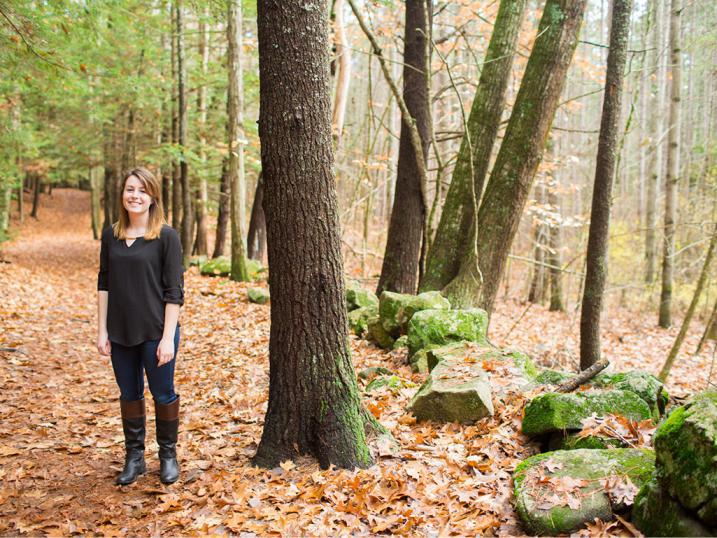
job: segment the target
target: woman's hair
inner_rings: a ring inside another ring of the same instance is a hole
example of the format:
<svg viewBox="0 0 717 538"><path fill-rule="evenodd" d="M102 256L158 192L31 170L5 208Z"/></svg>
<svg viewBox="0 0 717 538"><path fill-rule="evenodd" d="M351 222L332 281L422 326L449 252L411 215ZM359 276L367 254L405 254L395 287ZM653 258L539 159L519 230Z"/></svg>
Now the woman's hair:
<svg viewBox="0 0 717 538"><path fill-rule="evenodd" d="M152 200L149 210L149 219L146 231L143 237L146 241L159 238L162 227L166 222L164 216L161 192L161 185L155 176L147 169L143 167L136 167L125 173L121 184L119 208L119 220L113 226L114 236L118 239L122 240L127 239L127 235L126 231L129 226L129 215L122 202L122 198L125 186L128 179L133 176L139 180Z"/></svg>

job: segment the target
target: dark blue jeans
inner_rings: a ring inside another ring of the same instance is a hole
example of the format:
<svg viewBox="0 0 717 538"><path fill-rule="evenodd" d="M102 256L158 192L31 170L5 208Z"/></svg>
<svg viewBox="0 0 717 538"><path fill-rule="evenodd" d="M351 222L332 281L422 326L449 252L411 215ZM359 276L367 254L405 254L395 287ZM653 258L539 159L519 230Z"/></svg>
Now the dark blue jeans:
<svg viewBox="0 0 717 538"><path fill-rule="evenodd" d="M177 352L180 340L179 327L177 327L174 343L175 347L175 356L170 362L160 367L156 366L158 361L156 353L160 340L150 340L135 346L124 346L115 342L111 342L111 358L116 380L120 390L120 400L135 401L143 398L144 390L144 373L146 372L149 388L154 400L161 404L169 404L178 398L174 390L174 374Z"/></svg>

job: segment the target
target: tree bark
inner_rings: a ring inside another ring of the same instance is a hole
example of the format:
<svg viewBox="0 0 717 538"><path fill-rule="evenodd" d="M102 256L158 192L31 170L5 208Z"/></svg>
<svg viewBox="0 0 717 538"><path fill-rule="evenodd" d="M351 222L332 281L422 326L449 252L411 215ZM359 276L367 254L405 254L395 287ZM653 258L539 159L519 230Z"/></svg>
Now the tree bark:
<svg viewBox="0 0 717 538"><path fill-rule="evenodd" d="M460 268L461 253L473 236L474 206L478 208L505 103L506 89L510 78L517 41L527 2L526 0L502 0L482 69L478 87L467 123L467 131L463 137L437 230L426 260L426 269L420 283L421 291L442 289L456 276Z"/></svg>
<svg viewBox="0 0 717 538"><path fill-rule="evenodd" d="M707 340L717 340L717 301L716 301L712 310L711 315L705 327L705 329L695 352L695 356L696 355L700 354Z"/></svg>
<svg viewBox="0 0 717 538"><path fill-rule="evenodd" d="M420 172L418 168L416 152L411 140L410 126L404 117L402 122L400 139L395 196L388 232L387 242L377 292L388 291L416 293L421 248L424 237L426 210ZM430 97L427 82L427 57L430 45L430 23L432 0L407 0L405 11L405 33L403 83L403 97L410 116L414 119L420 138L424 164L428 155L431 127Z"/></svg>
<svg viewBox="0 0 717 538"><path fill-rule="evenodd" d="M244 159L243 146L244 140L242 120L243 95L241 56L242 30L242 9L240 0L228 0L228 23L227 27L228 47L229 84L228 91L229 122L228 143L229 153L228 172L230 189L231 229L231 279L238 281L248 281L248 275L244 245L244 223L240 209L244 203L241 184L244 180Z"/></svg>
<svg viewBox="0 0 717 538"><path fill-rule="evenodd" d="M248 231L247 238L247 257L261 262L264 257L266 242L266 221L263 206L263 174L260 173L257 182Z"/></svg>
<svg viewBox="0 0 717 538"><path fill-rule="evenodd" d="M39 173L35 172L33 175L33 187L34 185L33 194L33 204L30 217L37 219L38 215L40 196L42 185L41 179Z"/></svg>
<svg viewBox="0 0 717 538"><path fill-rule="evenodd" d="M91 225L94 239L97 240L101 238L100 219L100 194L101 184L100 177L101 169L93 163L90 163L89 170L89 177L91 193Z"/></svg>
<svg viewBox="0 0 717 538"><path fill-rule="evenodd" d="M228 165L228 157L223 160L219 194L217 221L214 252L211 257L216 258L224 255L230 212L230 192Z"/></svg>
<svg viewBox="0 0 717 538"><path fill-rule="evenodd" d="M335 51L338 61L337 79L336 86L332 117L332 126L337 148L340 147L342 139L351 73L351 54L345 28L343 12L344 5L343 0L335 0L334 7L335 21L335 37L334 41L335 45Z"/></svg>
<svg viewBox="0 0 717 538"><path fill-rule="evenodd" d="M679 182L680 169L681 99L681 52L680 21L682 9L682 0L672 0L671 5L669 41L670 53L670 74L669 78L671 82L669 117L669 129L667 163L667 175L665 185L665 207L661 293L658 322L660 327L667 328L672 324L671 307L673 280L675 247L675 230L677 215L677 190Z"/></svg>
<svg viewBox="0 0 717 538"><path fill-rule="evenodd" d="M270 374L269 401L261 441L253 462L270 468L287 459L307 453L317 458L323 469L333 464L342 468L365 467L372 463L365 436L365 422L349 350L337 203L334 184L329 80L328 7L324 0L305 0L301 3L282 0L259 0L258 5L260 87L260 110L259 133L261 141L267 223L271 293Z"/></svg>
<svg viewBox="0 0 717 538"><path fill-rule="evenodd" d="M197 108L199 115L199 154L201 165L198 171L198 181L199 179L196 214L197 218L196 227L196 238L194 251L198 256L208 255L208 216L207 212L208 190L206 171L206 145L207 99L207 84L201 84L198 90ZM208 31L205 20L210 12L205 5L199 25L199 55L201 59L201 71L203 79L206 78L209 60Z"/></svg>
<svg viewBox="0 0 717 538"><path fill-rule="evenodd" d="M561 235L562 221L559 197L557 191L560 187L558 176L554 172L554 179L552 184L548 188L548 203L554 215L554 217L549 224L549 247L547 257L547 261L550 266L549 271L550 301L549 311L564 311L565 307L563 301L562 280L561 240Z"/></svg>
<svg viewBox="0 0 717 538"><path fill-rule="evenodd" d="M443 291L457 308L479 306L491 312L509 252L538 166L540 161L578 39L578 34L587 0L548 0L544 8L536 40L527 65L510 119L477 216L478 239L475 245L467 245L463 252L460 272Z"/></svg>
<svg viewBox="0 0 717 538"><path fill-rule="evenodd" d="M717 245L717 223L715 225L711 240L695 291L679 332L667 358L658 376L661 381L665 382L670 372L672 366L678 354L686 335L698 304L709 274Z"/></svg>
<svg viewBox="0 0 717 538"><path fill-rule="evenodd" d="M586 262L586 274L581 311L580 369L585 370L600 360L600 320L603 304L604 292L608 269L608 247L611 201L617 151L618 125L621 112L624 75L626 61L632 0L614 0L610 34L610 46L607 61L607 70L597 157Z"/></svg>
<svg viewBox="0 0 717 538"><path fill-rule="evenodd" d="M180 161L180 177L182 197L181 237L184 260L184 267L188 266L192 251L193 241L193 221L194 215L192 207L192 192L189 178L188 163L186 154L187 146L187 123L186 78L186 66L184 56L184 41L183 0L176 0L175 6L177 51L178 97L178 125L179 137L178 141L182 155Z"/></svg>
<svg viewBox="0 0 717 538"><path fill-rule="evenodd" d="M172 59L171 63L172 69L172 119L171 123L172 135L172 142L175 148L179 145L179 107L177 53L177 33L174 31L171 40L171 53ZM180 176L180 168L179 161L176 157L172 159L172 225L175 230L181 233L182 223L182 186ZM170 12L173 19L176 3L180 0L173 0Z"/></svg>
<svg viewBox="0 0 717 538"><path fill-rule="evenodd" d="M663 111L666 81L664 63L661 53L663 42L663 33L662 8L660 0L653 0L650 8L654 19L653 23L651 61L653 67L652 71L655 82L651 94L651 111L649 122L650 143L648 150L648 169L646 194L645 267L645 282L649 284L655 281L657 251L657 195L659 188L659 181L662 174L663 154L662 149L663 145L661 140L663 126L662 115L654 111Z"/></svg>

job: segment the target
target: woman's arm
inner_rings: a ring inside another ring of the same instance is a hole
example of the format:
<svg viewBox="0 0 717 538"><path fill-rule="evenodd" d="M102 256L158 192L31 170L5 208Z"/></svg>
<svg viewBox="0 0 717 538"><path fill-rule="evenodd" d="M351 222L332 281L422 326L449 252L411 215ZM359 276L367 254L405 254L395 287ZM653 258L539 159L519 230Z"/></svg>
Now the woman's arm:
<svg viewBox="0 0 717 538"><path fill-rule="evenodd" d="M108 337L107 324L108 298L109 292L105 290L98 290L98 326L97 349L101 355L108 356L111 354L111 344Z"/></svg>
<svg viewBox="0 0 717 538"><path fill-rule="evenodd" d="M162 338L157 349L158 367L166 364L173 359L175 350L174 345L175 336L180 310L180 305L172 303L165 303L164 328Z"/></svg>

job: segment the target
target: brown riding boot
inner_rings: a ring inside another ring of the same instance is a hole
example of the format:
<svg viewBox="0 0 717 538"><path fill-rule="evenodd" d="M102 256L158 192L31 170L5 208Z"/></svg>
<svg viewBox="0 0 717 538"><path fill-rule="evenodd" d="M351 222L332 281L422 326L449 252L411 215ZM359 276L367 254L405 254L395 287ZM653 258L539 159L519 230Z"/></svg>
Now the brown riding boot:
<svg viewBox="0 0 717 538"><path fill-rule="evenodd" d="M161 404L155 401L156 427L157 442L159 446L158 454L160 461L160 479L163 484L170 484L176 482L179 476L179 468L176 456L176 445L178 436L179 414L179 396L177 399L169 404Z"/></svg>
<svg viewBox="0 0 717 538"><path fill-rule="evenodd" d="M124 433L126 454L124 467L121 473L116 477L116 484L121 485L126 485L132 483L141 475L145 473L146 467L144 458L145 440L145 420L146 416L144 399L133 401L128 401L120 400L123 429Z"/></svg>

